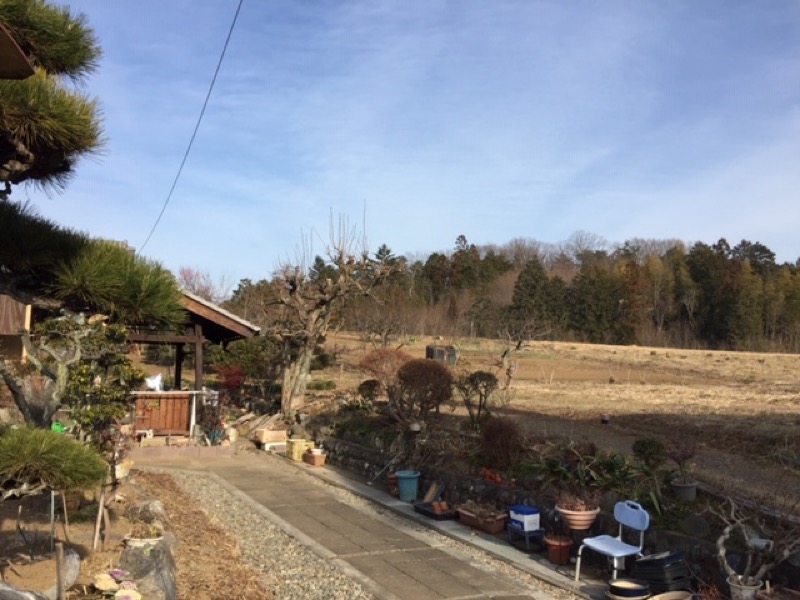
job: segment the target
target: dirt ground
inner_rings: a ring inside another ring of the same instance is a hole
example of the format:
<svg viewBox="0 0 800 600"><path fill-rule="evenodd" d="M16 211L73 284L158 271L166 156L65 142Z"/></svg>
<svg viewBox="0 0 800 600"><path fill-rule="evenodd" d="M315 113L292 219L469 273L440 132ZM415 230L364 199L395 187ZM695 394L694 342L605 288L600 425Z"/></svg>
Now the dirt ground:
<svg viewBox="0 0 800 600"><path fill-rule="evenodd" d="M91 554L97 503L87 498L83 507L70 509L69 540L64 546L74 548L83 558L79 579L67 592L67 598L87 600L104 598L91 585L94 575L117 565L123 548L122 541L131 526L124 513L128 504L142 498L157 498L162 501L170 518L167 527L180 541L173 548L177 571L178 597L202 600L269 600L257 573L243 562L235 539L214 523L182 493L171 477L166 474L134 472L129 482L118 489L110 507L111 528L103 547ZM5 582L20 588L44 591L56 582L55 561L50 551L50 495L0 502L0 571ZM30 560L30 550L17 530L17 518L21 506L20 528L29 540L37 540L32 545L34 560ZM63 516L59 516L56 528L56 538L62 541L66 539ZM237 586L229 585L236 580Z"/></svg>

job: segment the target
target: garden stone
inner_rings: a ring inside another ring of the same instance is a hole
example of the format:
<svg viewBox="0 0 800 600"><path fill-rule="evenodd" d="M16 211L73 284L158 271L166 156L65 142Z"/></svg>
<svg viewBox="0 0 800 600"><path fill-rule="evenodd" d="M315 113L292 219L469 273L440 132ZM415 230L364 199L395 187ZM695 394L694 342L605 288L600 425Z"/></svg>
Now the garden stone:
<svg viewBox="0 0 800 600"><path fill-rule="evenodd" d="M10 585L0 582L0 600L50 600L47 596L39 592L27 590L22 590Z"/></svg>
<svg viewBox="0 0 800 600"><path fill-rule="evenodd" d="M167 513L163 504L158 500L151 500L149 501L143 501L133 504L128 508L127 515L130 520L135 521L140 521L146 523L158 523L162 524L168 521Z"/></svg>
<svg viewBox="0 0 800 600"><path fill-rule="evenodd" d="M165 539L158 543L141 547L127 547L123 550L120 560L119 566L130 573L137 585L138 590L144 598L155 600L177 600L177 591L175 573L175 564L170 547Z"/></svg>

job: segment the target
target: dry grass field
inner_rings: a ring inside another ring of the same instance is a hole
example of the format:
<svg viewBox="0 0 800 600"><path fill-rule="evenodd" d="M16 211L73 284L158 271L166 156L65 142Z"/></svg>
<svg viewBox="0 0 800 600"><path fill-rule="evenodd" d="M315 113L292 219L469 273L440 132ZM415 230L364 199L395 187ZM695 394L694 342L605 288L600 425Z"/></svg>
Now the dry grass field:
<svg viewBox="0 0 800 600"><path fill-rule="evenodd" d="M502 412L517 416L531 432L549 435L566 435L574 439L589 439L609 449L629 452L634 441L644 436L694 441L700 448L696 461L698 476L711 484L728 481L763 492L773 490L800 494L800 355L681 350L630 346L607 346L558 342L533 342L510 357L518 366L511 385L510 402ZM373 346L348 333L329 336L327 346L341 352L341 365L334 371L314 373L315 378L334 379L339 390L354 389L362 377L354 366ZM474 339L435 342L440 344L453 343L460 353L455 371L487 370L504 379L499 359L505 347L496 341ZM423 338L402 347L414 357L425 357L425 346L434 340ZM602 414L611 417L608 425L601 424Z"/></svg>

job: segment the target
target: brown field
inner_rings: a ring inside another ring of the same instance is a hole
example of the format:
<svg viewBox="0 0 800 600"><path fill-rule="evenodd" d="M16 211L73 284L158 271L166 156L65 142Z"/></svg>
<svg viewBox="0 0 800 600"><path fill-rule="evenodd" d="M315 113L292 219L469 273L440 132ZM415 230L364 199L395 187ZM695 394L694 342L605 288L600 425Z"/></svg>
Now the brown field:
<svg viewBox="0 0 800 600"><path fill-rule="evenodd" d="M710 483L728 481L759 491L776 490L800 494L800 355L664 349L632 346L607 346L559 342L533 342L511 357L517 364L508 406L501 412L519 417L531 432L549 435L566 435L574 439L589 439L609 449L630 452L633 441L644 436L695 441L701 449L695 461L699 478ZM329 337L327 347L341 351L341 367L313 376L335 380L339 390L353 390L362 378L355 367L359 359L374 347L353 335L340 333ZM505 378L499 363L504 347L498 342L471 339L455 341L459 356L455 371L487 370ZM430 338L406 344L402 349L417 357L424 357L426 344L433 343ZM599 422L605 413L611 418L608 426Z"/></svg>

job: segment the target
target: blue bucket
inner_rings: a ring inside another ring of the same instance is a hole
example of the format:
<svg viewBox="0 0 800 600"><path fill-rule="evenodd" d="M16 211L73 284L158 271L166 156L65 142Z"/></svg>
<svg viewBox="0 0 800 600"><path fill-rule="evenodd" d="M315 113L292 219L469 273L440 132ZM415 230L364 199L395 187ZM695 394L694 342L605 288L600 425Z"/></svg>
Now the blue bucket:
<svg viewBox="0 0 800 600"><path fill-rule="evenodd" d="M406 470L400 470L395 473L398 479L399 497L400 501L412 502L416 500L418 491L418 486L420 475L420 471Z"/></svg>

